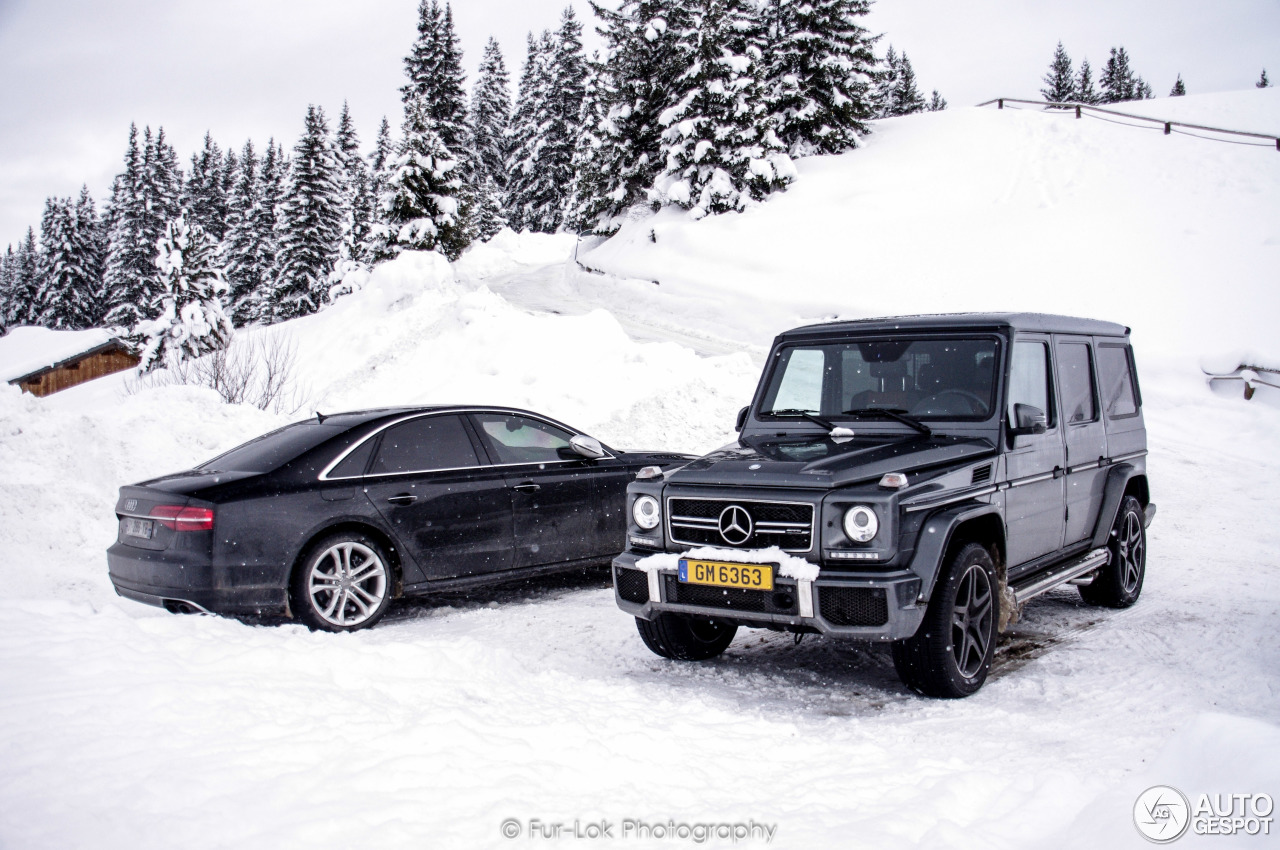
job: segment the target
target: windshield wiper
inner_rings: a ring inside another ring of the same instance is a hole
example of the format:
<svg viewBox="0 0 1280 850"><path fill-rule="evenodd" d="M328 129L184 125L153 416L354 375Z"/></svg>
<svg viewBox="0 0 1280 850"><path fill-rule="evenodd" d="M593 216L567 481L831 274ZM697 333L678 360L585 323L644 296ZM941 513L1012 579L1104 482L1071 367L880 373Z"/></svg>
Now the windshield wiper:
<svg viewBox="0 0 1280 850"><path fill-rule="evenodd" d="M889 418L905 424L924 435L932 435L932 429L919 420L906 414L905 410L894 408L877 408L860 408L843 411L843 415L853 416L862 418L871 417Z"/></svg>
<svg viewBox="0 0 1280 850"><path fill-rule="evenodd" d="M833 423L807 410L795 409L783 409L766 412L762 414L763 416L782 418L804 418L830 431L836 427Z"/></svg>

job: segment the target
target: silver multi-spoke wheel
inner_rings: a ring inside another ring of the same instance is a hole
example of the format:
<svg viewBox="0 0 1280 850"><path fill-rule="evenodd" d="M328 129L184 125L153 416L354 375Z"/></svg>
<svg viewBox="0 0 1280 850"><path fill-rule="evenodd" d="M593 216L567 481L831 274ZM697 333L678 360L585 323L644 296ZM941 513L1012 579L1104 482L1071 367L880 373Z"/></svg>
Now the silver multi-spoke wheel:
<svg viewBox="0 0 1280 850"><path fill-rule="evenodd" d="M354 630L373 624L384 612L389 601L391 577L385 557L371 540L358 535L342 535L322 542L306 562L296 587L301 605L303 618L314 627L332 630Z"/></svg>
<svg viewBox="0 0 1280 850"><path fill-rule="evenodd" d="M992 589L986 570L978 564L970 564L961 577L957 590L952 619L952 653L961 676L968 679L975 677L986 662L988 650L993 636L992 621L994 614Z"/></svg>
<svg viewBox="0 0 1280 850"><path fill-rule="evenodd" d="M1134 594L1141 578L1145 561L1145 537L1141 519L1135 511L1127 511L1124 516L1121 527L1117 529L1117 549L1122 590L1127 594Z"/></svg>

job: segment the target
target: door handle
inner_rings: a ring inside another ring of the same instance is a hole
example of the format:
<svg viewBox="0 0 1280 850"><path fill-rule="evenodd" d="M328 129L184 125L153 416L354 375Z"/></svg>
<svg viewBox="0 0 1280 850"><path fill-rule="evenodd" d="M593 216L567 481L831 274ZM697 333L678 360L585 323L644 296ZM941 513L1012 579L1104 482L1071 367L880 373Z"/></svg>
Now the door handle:
<svg viewBox="0 0 1280 850"><path fill-rule="evenodd" d="M418 497L415 495L405 493L387 498L387 502L398 505L408 505L417 501Z"/></svg>
<svg viewBox="0 0 1280 850"><path fill-rule="evenodd" d="M514 485L513 489L522 493L533 493L540 490L540 485L530 482L526 482L518 485Z"/></svg>

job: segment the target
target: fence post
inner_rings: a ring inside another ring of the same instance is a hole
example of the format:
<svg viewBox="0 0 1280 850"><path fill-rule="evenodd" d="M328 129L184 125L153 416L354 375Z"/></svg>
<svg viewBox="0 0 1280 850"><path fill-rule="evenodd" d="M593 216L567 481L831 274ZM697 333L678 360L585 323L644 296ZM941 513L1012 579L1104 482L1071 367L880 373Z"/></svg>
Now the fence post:
<svg viewBox="0 0 1280 850"><path fill-rule="evenodd" d="M999 100L998 98L998 109L1003 109L1004 98L1000 98Z"/></svg>
<svg viewBox="0 0 1280 850"><path fill-rule="evenodd" d="M1171 134L1171 122L1166 122L1164 125L1164 134L1167 135Z"/></svg>
<svg viewBox="0 0 1280 850"><path fill-rule="evenodd" d="M1077 104L1075 107L1075 116L1078 120L1082 117L1082 113L1081 106Z"/></svg>

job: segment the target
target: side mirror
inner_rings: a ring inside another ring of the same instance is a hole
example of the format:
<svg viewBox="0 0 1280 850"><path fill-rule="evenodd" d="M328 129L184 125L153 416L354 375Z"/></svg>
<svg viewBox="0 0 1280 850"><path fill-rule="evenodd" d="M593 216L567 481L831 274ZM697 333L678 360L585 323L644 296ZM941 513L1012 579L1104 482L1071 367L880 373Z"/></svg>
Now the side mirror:
<svg viewBox="0 0 1280 850"><path fill-rule="evenodd" d="M1015 425L1008 431L1011 437L1027 435L1037 435L1047 433L1047 417L1046 412L1032 405L1014 403Z"/></svg>
<svg viewBox="0 0 1280 850"><path fill-rule="evenodd" d="M576 435L570 438L569 445L570 449L576 454L588 459L598 459L605 456L605 452L599 441L592 437L585 435Z"/></svg>
<svg viewBox="0 0 1280 850"><path fill-rule="evenodd" d="M749 406L741 408L737 415L735 429L738 433L742 431L746 422L749 410Z"/></svg>

